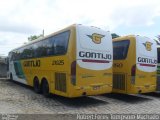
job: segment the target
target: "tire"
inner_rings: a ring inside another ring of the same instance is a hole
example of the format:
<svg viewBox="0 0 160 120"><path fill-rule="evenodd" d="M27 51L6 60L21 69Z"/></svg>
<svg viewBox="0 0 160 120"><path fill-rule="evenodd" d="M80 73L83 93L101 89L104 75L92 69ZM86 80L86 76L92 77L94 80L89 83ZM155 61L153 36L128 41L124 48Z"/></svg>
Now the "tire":
<svg viewBox="0 0 160 120"><path fill-rule="evenodd" d="M49 89L49 85L47 81L48 80L44 80L42 83L42 92L45 97L50 97Z"/></svg>
<svg viewBox="0 0 160 120"><path fill-rule="evenodd" d="M10 75L10 76L9 80L12 81L13 81L13 77L11 72Z"/></svg>
<svg viewBox="0 0 160 120"><path fill-rule="evenodd" d="M40 85L39 82L38 78L35 78L33 82L33 86L35 93L41 93Z"/></svg>

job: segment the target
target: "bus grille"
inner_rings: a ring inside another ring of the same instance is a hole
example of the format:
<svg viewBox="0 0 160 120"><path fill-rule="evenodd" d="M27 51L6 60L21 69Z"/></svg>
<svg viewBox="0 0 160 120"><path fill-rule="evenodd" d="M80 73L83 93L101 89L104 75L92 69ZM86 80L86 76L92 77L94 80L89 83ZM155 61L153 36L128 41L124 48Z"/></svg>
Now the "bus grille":
<svg viewBox="0 0 160 120"><path fill-rule="evenodd" d="M113 74L113 88L116 89L125 90L125 74Z"/></svg>
<svg viewBox="0 0 160 120"><path fill-rule="evenodd" d="M55 89L63 92L66 92L66 74L64 73L55 73Z"/></svg>

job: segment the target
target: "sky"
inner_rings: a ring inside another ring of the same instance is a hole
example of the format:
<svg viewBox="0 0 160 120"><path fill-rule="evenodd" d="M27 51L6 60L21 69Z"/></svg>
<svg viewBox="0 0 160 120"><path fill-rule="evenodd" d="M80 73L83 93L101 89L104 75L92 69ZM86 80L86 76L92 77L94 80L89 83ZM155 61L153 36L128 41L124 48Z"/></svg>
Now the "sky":
<svg viewBox="0 0 160 120"><path fill-rule="evenodd" d="M112 33L116 33L120 35L120 36L133 34L138 35L146 36L151 38L155 38L160 32L160 0L0 0L0 55L8 55L9 51L24 44L24 43L28 42L28 37L32 35L38 35L42 33L43 29L45 34L46 35L50 34L66 27L73 24L81 24L89 26L95 26L111 32Z"/></svg>

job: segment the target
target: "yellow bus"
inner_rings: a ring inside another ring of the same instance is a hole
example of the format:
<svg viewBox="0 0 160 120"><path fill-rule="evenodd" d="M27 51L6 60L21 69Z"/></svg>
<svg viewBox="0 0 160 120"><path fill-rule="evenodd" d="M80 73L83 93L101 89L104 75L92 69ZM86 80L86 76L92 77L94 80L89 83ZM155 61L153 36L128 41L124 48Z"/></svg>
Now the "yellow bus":
<svg viewBox="0 0 160 120"><path fill-rule="evenodd" d="M140 36L130 35L128 36L119 37L114 39L113 40L113 92L120 93L128 94L132 94L143 93L152 92L156 90L156 79L157 59L157 55L156 42L153 40L149 38Z"/></svg>
<svg viewBox="0 0 160 120"><path fill-rule="evenodd" d="M157 45L157 57L158 61L157 68L157 91L160 91L160 45Z"/></svg>
<svg viewBox="0 0 160 120"><path fill-rule="evenodd" d="M74 97L103 94L104 93L108 93L112 91L112 75L113 53L112 38L110 32L100 29L96 27L86 26L76 24L68 27L64 29L52 34L29 43L14 50L10 51L9 56L9 69L8 76L13 80L33 87L36 93L41 93L45 96L47 96L51 93L67 97Z"/></svg>

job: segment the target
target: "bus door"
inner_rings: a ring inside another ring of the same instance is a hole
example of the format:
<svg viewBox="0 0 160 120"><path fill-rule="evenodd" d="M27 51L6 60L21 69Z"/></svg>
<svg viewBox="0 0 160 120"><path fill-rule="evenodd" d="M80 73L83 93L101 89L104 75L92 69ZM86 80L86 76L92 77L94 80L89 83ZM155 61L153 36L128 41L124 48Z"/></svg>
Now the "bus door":
<svg viewBox="0 0 160 120"><path fill-rule="evenodd" d="M14 66L16 75L18 78L25 79L25 77L22 69L22 65L21 65L20 61L14 61Z"/></svg>

